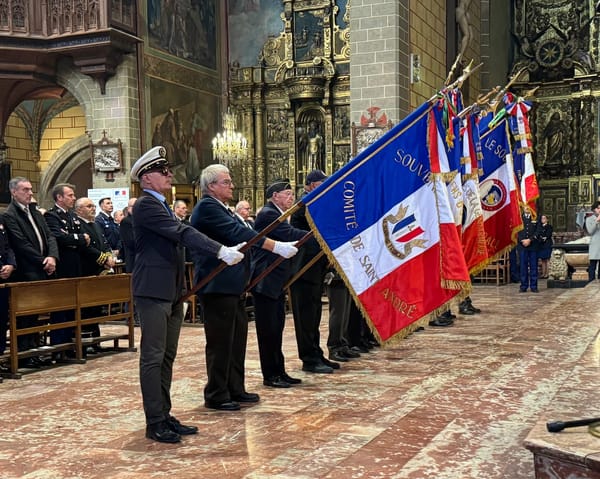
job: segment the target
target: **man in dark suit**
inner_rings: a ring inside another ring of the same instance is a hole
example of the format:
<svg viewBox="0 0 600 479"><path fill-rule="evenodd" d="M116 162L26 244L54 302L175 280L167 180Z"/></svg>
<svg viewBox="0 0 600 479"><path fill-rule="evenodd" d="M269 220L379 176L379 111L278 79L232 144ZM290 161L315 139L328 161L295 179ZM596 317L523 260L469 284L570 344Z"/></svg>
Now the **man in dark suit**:
<svg viewBox="0 0 600 479"><path fill-rule="evenodd" d="M135 240L133 230L133 223L132 210L137 198L133 197L128 200L127 208L123 211L125 215L119 226L122 246L122 256L121 256L125 263L125 272L130 273L133 271L135 260Z"/></svg>
<svg viewBox="0 0 600 479"><path fill-rule="evenodd" d="M254 228L255 223L250 217L251 207L249 202L245 200L240 200L236 205L235 209L235 213L249 228Z"/></svg>
<svg viewBox="0 0 600 479"><path fill-rule="evenodd" d="M320 346L320 324L322 312L322 298L324 279L328 266L327 259L324 255L290 286L292 307L299 356L303 363L303 371L315 373L331 373L340 367L339 363L326 359ZM317 242L309 244L307 243L294 260L294 271L299 271L317 255L322 252ZM317 188L326 179L326 175L320 170L313 170L307 174L305 188L302 197ZM310 230L306 216L305 207L303 206L291 216L291 225L299 229Z"/></svg>
<svg viewBox="0 0 600 479"><path fill-rule="evenodd" d="M89 245L90 238L88 234L82 231L80 222L72 209L75 203L75 186L66 183L56 184L52 191L52 196L56 204L44 214L46 222L57 243L61 260L57 265L56 274L57 278L73 278L81 276L80 249ZM73 328L64 328L50 331L50 338L51 344L60 344L70 342L73 335ZM51 312L51 320L53 324L74 320L74 311Z"/></svg>
<svg viewBox="0 0 600 479"><path fill-rule="evenodd" d="M216 275L199 293L204 312L204 329L206 337L206 363L208 380L204 390L205 407L226 411L240 410L240 402L251 403L259 401L259 395L245 392L244 365L247 340L248 322L245 312L245 296L244 292L251 274L249 256L245 261ZM243 224L227 206L227 202L232 200L234 186L228 169L225 165L213 164L205 168L201 173L200 184L203 196L194 209L191 219L192 226L219 242L231 246L252 240L257 234L254 230ZM296 254L297 250L292 243L275 241L268 238L261 238L255 243L255 247L261 247L276 254L288 258ZM215 259L207 257L195 257L195 268L196 282L207 275L217 267L218 263Z"/></svg>
<svg viewBox="0 0 600 479"><path fill-rule="evenodd" d="M30 204L33 196L31 182L23 177L14 177L9 182L9 189L12 197L11 202L7 208L4 217L10 243L13 249L18 266L11 279L15 281L33 281L50 279L54 276L59 256L56 240L50 231L41 213ZM39 334L20 335L17 339L18 347L20 351L39 347ZM25 328L37 325L37 315L19 317L19 328ZM42 364L38 358L29 358L23 362L23 367L38 367Z"/></svg>
<svg viewBox="0 0 600 479"><path fill-rule="evenodd" d="M199 256L206 255L220 259L230 265L241 261L244 255L235 249L223 246L176 219L165 200L164 193L170 191L173 174L167 161L165 147L158 146L149 150L136 161L131 170L131 179L139 182L143 193L135 203L133 210L136 259L132 277L132 285L136 308L141 322L140 363L140 380L146 423L146 437L159 442L175 443L181 441L181 435L196 434L199 428L182 424L170 414L171 406L170 392L174 359L176 355L181 325L183 321L183 304L179 300L184 290L184 266L183 246L192 250Z"/></svg>
<svg viewBox="0 0 600 479"><path fill-rule="evenodd" d="M89 244L84 248L79 251L80 256L81 276L95 276L110 271L114 267L116 262L111 249L100 228L95 222L95 206L92 200L86 197L83 197L76 200L74 209L81 226L81 230L89 236ZM101 316L102 306L94 306L86 308L82 311L82 319ZM100 328L98 324L92 324L81 327L83 331L91 333L92 337L100 337ZM103 351L99 345L95 345L91 347L92 351L98 352Z"/></svg>
<svg viewBox="0 0 600 479"><path fill-rule="evenodd" d="M302 381L289 376L285 370L285 363L282 347L283 333L285 322L285 292L282 288L291 277L291 260L284 260L272 271L257 283L252 291L254 300L255 312L255 320L263 381L264 386L279 388L287 388L294 384L298 384ZM292 206L294 199L294 194L288 179L281 179L273 182L266 190L266 198L270 200L261 209L256 219L255 226L256 231L261 231L268 226ZM307 231L292 227L287 221L282 221L273 231L268 234L269 238L279 241L297 241L306 235ZM253 257L253 273L256 278L277 259L277 255L265 250L259 250Z"/></svg>
<svg viewBox="0 0 600 479"><path fill-rule="evenodd" d="M115 256L119 256L122 247L120 235L119 226L114 220L112 216L114 206L111 198L106 197L99 200L99 205L100 211L95 219L96 223L101 227L103 234L111 247Z"/></svg>
<svg viewBox="0 0 600 479"><path fill-rule="evenodd" d="M0 282L8 282L17 265L14 253L10 245L6 228L5 227L4 216L0 214ZM8 301L9 293L9 289L5 288L0 288L0 354L3 354L6 347L6 336L8 328L9 312L9 306Z"/></svg>

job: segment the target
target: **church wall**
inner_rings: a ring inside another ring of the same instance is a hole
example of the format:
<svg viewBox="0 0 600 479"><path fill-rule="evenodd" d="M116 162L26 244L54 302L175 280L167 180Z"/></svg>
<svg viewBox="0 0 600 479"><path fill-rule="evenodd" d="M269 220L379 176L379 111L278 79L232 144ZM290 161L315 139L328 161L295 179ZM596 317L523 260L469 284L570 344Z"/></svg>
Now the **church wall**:
<svg viewBox="0 0 600 479"><path fill-rule="evenodd" d="M5 141L9 149L9 160L11 164L11 177L22 176L28 178L32 184L34 193L37 194L40 174L38 169L33 161L32 156L33 148L25 126L21 119L15 115L11 115L8 120L5 132Z"/></svg>
<svg viewBox="0 0 600 479"><path fill-rule="evenodd" d="M42 135L40 143L40 154L39 167L42 172L46 169L50 160L57 150L70 140L78 136L85 134L86 130L85 117L84 112L80 105L59 113L55 116L48 124Z"/></svg>

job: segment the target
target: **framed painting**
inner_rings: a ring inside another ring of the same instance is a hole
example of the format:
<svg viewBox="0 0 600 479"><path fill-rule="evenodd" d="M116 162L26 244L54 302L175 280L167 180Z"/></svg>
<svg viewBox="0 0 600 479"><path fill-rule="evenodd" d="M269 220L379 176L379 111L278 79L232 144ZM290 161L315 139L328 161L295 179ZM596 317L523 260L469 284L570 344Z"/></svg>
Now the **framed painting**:
<svg viewBox="0 0 600 479"><path fill-rule="evenodd" d="M353 123L351 130L352 135L351 148L352 146L351 154L353 158L361 151L368 146L373 143L392 127L391 122L383 126L358 126Z"/></svg>

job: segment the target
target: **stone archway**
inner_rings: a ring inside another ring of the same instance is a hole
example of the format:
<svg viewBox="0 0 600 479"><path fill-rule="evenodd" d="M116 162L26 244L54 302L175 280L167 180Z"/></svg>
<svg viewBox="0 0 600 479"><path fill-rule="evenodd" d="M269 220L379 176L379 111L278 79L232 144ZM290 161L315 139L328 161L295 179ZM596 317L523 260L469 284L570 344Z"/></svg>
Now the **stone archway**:
<svg viewBox="0 0 600 479"><path fill-rule="evenodd" d="M48 168L41 174L39 191L41 196L37 198L40 205L44 207L52 206L53 202L51 195L51 191L53 186L58 183L73 183L77 188L77 197L84 196L89 188L93 187L92 173L91 168L91 155L89 139L87 135L81 135L67 142L55 152L50 161ZM89 168L86 176L85 172L86 164Z"/></svg>

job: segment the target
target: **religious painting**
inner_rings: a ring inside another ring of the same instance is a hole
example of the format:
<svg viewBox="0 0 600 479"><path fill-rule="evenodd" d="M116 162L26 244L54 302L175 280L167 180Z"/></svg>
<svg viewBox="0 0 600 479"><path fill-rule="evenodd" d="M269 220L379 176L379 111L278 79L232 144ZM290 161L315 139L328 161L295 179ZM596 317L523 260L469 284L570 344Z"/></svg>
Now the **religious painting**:
<svg viewBox="0 0 600 479"><path fill-rule="evenodd" d="M323 18L316 13L322 13L322 11L301 11L295 12L294 21L294 57L297 62L311 60L316 57L323 55Z"/></svg>
<svg viewBox="0 0 600 479"><path fill-rule="evenodd" d="M352 127L352 157L354 157L361 151L381 137L387 131L391 128L391 123L384 126L357 126L353 124Z"/></svg>
<svg viewBox="0 0 600 479"><path fill-rule="evenodd" d="M217 18L216 0L147 0L147 10L149 43L151 47L179 58L213 70L217 69L217 46L216 23Z"/></svg>
<svg viewBox="0 0 600 479"><path fill-rule="evenodd" d="M203 168L212 162L212 148L211 141L220 126L217 115L219 98L193 89L166 82L156 78L150 77L150 102L151 116L152 146L161 145L167 149L167 156L174 172L174 183L189 184L197 181Z"/></svg>
<svg viewBox="0 0 600 479"><path fill-rule="evenodd" d="M580 203L579 194L579 181L577 180L573 180L569 182L569 202L572 204L576 204Z"/></svg>
<svg viewBox="0 0 600 479"><path fill-rule="evenodd" d="M600 177L597 177L595 174L593 179L594 183L594 191L593 196L594 194L594 200L598 200L600 197Z"/></svg>
<svg viewBox="0 0 600 479"><path fill-rule="evenodd" d="M284 27L281 17L283 6L281 0L228 0L229 46L229 57L231 64L240 67L257 66L262 49L266 42L271 38L277 37L283 31Z"/></svg>

